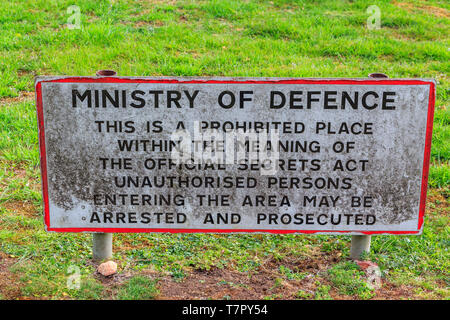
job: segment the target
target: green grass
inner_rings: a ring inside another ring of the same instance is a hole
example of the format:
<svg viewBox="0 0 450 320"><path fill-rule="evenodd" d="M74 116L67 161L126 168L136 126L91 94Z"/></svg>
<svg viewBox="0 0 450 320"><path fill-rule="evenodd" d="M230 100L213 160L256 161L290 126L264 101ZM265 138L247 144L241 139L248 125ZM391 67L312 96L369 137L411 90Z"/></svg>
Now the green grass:
<svg viewBox="0 0 450 320"><path fill-rule="evenodd" d="M81 29L70 30L64 26L69 16L66 11L73 1L30 1L2 1L0 9L0 251L18 261L10 270L18 275L23 296L55 299L152 298L157 295L157 284L149 278L135 277L111 289L94 278L95 267L89 263L91 256L91 236L87 234L62 234L46 233L42 228L39 159L35 105L32 97L11 99L26 91L34 91L34 75L94 75L98 69L115 69L119 75L142 76L166 75L202 76L344 77L364 77L373 72L383 72L394 78L435 78L438 84L429 183L434 189L429 193L439 198L429 203L423 236L374 236L370 258L378 263L386 280L396 284L412 286L417 297L449 299L449 226L448 203L450 167L449 84L450 62L449 19L431 12L428 6L450 9L449 3L442 1L405 1L411 6L398 6L389 1L377 1L381 14L381 30L368 30L366 9L374 1L291 1L287 0L259 1L104 1L76 0L81 12ZM360 271L344 260L348 256L350 236L155 234L119 234L115 237L115 261L135 273L147 268L181 282L194 270L229 269L250 273L255 272L269 260L278 262L274 272L277 279L294 282L303 280L309 273L297 270L284 262L294 259L300 267L304 260L316 256L318 250L321 258L338 253L342 258L320 277L313 293L298 291L297 298L330 299L336 292L362 299L370 298L372 293L363 288ZM82 281L81 290L67 289L67 271L70 266L80 267ZM13 209L15 202L33 205L34 212L24 215ZM276 293L266 298L280 298Z"/></svg>
<svg viewBox="0 0 450 320"><path fill-rule="evenodd" d="M346 263L337 264L332 268L328 270L328 275L330 280L337 289L338 289L341 294L352 296L356 296L361 299L368 299L373 297L373 289L369 287L365 274L356 263L352 262L344 262Z"/></svg>
<svg viewBox="0 0 450 320"><path fill-rule="evenodd" d="M77 299L84 300L98 300L104 298L104 288L102 284L98 281L88 277L84 277L86 278L81 279L80 288L78 289L67 290L71 293L67 295Z"/></svg>
<svg viewBox="0 0 450 320"><path fill-rule="evenodd" d="M450 172L448 163L439 163L435 164L430 167L429 176L429 185L433 187L444 188L448 189L448 187L450 183Z"/></svg>
<svg viewBox="0 0 450 320"><path fill-rule="evenodd" d="M120 300L147 300L152 299L158 294L158 290L156 287L156 282L144 276L136 276L127 281L127 283L118 291L117 298Z"/></svg>
<svg viewBox="0 0 450 320"><path fill-rule="evenodd" d="M1 161L25 162L27 164L26 169L32 169L39 166L39 152L37 147L38 143L37 128L37 122L35 114L35 105L32 101L11 104L6 107L1 107L0 118L1 127L0 139Z"/></svg>

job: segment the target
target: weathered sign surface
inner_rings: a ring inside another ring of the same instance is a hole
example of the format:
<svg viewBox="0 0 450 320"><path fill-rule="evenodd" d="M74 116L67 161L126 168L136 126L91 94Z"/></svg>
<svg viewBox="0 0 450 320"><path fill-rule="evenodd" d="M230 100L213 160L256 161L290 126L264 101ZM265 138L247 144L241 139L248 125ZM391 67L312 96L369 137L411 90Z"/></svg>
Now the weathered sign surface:
<svg viewBox="0 0 450 320"><path fill-rule="evenodd" d="M113 232L216 232L333 233L364 234L386 233L419 234L423 226L434 107L435 85L433 80L407 79L348 79L212 78L38 77L36 84L45 220L47 231L76 232L82 231Z"/></svg>

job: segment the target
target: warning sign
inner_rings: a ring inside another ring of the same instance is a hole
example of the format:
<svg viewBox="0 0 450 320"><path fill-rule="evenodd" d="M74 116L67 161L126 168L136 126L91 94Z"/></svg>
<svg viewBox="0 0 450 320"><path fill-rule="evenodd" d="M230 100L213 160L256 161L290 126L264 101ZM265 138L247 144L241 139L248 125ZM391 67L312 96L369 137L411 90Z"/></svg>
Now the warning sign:
<svg viewBox="0 0 450 320"><path fill-rule="evenodd" d="M364 234L387 233L418 234L422 230L424 214L435 95L434 80L406 79L330 79L216 78L38 77L36 81L37 104L45 218L47 231L74 232L218 232L333 233Z"/></svg>

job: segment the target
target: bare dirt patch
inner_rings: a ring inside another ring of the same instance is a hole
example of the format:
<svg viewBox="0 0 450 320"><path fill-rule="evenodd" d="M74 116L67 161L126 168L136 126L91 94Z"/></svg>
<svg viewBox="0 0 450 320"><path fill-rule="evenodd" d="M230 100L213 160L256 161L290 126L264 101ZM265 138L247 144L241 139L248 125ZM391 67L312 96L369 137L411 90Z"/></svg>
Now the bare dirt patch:
<svg viewBox="0 0 450 320"><path fill-rule="evenodd" d="M11 258L7 255L1 252L0 253L0 295L3 299L7 300L20 299L27 299L22 296L21 287L18 275L12 273L8 270L15 262L15 260Z"/></svg>
<svg viewBox="0 0 450 320"><path fill-rule="evenodd" d="M230 270L216 268L208 271L196 270L187 277L183 281L177 282L170 278L166 277L161 280L159 284L160 294L157 299L193 299L197 300L210 299L262 299L265 297L282 293L281 298L287 298L293 294L295 285L282 281L275 285L275 277L271 274L264 272L260 272L255 274L249 273L242 273Z"/></svg>
<svg viewBox="0 0 450 320"><path fill-rule="evenodd" d="M36 208L32 203L24 201L11 201L4 203L3 206L6 210L15 214L27 217L36 217L37 213L37 209Z"/></svg>
<svg viewBox="0 0 450 320"><path fill-rule="evenodd" d="M433 204L435 208L441 208L448 212L448 198L449 194L447 193L445 189L431 189L430 187L427 197L427 203L428 205Z"/></svg>
<svg viewBox="0 0 450 320"><path fill-rule="evenodd" d="M35 98L35 93L33 92L23 91L19 93L20 94L16 97L8 97L0 98L0 106L8 105L9 104L18 103L26 101L29 101Z"/></svg>
<svg viewBox="0 0 450 320"><path fill-rule="evenodd" d="M381 289L377 290L376 295L373 299L380 300L401 300L414 299L415 297L412 288L409 287L405 285L397 285L390 283L384 283Z"/></svg>
<svg viewBox="0 0 450 320"><path fill-rule="evenodd" d="M157 299L194 299L198 300L207 299L297 299L297 293L300 289L313 297L317 286L329 284L320 274L334 263L339 262L339 256L332 254L320 254L306 259L299 257L287 257L281 260L269 259L262 264L257 270L248 272L240 272L235 270L214 268L207 270L195 270L180 282L168 277L163 277L159 283L160 294ZM304 273L304 277L297 280L288 278L279 272L280 266L288 268L295 273Z"/></svg>
<svg viewBox="0 0 450 320"><path fill-rule="evenodd" d="M399 2L394 2L394 5L405 9L411 12L415 10L419 10L426 13L439 17L446 18L450 18L450 11L444 8L443 8L427 5L421 4L423 5L416 5L411 3Z"/></svg>
<svg viewBox="0 0 450 320"><path fill-rule="evenodd" d="M281 260L269 259L256 270L249 272L239 272L235 270L213 268L209 270L194 270L180 282L168 276L161 277L158 285L160 293L157 299L168 300L187 300L191 299L195 300L212 299L216 300L229 299L281 299L285 300L294 299L314 299L318 288L324 286L330 286L329 294L332 299L339 300L349 300L358 299L357 296L341 295L332 285L326 276L326 271L341 260L340 255L333 253L321 253L305 259L292 257ZM382 288L375 290L373 299L377 300L392 299L405 299L414 298L414 293L407 286L400 286L390 283L383 279ZM289 279L279 271L280 266L288 267L292 272L307 274L299 280ZM155 277L152 273L150 276Z"/></svg>
<svg viewBox="0 0 450 320"><path fill-rule="evenodd" d="M0 186L7 187L11 180L19 180L28 187L34 190L38 191L41 187L40 180L32 175L32 173L26 171L26 167L27 165L23 163L16 163L9 161L5 161L0 164L6 168L7 168L8 173L6 177L0 180Z"/></svg>
<svg viewBox="0 0 450 320"><path fill-rule="evenodd" d="M147 27L160 27L164 26L164 22L159 20L154 20L156 21L150 21L152 22L146 21L137 21L134 23L134 27L138 28Z"/></svg>

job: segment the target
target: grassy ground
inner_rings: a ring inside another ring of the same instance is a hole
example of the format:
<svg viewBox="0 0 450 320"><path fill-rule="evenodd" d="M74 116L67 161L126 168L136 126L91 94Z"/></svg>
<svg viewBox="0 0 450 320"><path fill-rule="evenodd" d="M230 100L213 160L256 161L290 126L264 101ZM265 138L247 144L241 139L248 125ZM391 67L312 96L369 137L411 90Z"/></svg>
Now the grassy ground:
<svg viewBox="0 0 450 320"><path fill-rule="evenodd" d="M449 198L450 160L449 89L450 5L445 1L294 1L284 0L262 1L45 1L0 1L0 299L76 299L229 298L356 299L384 298L397 299L449 298ZM114 260L119 263L119 274L107 279L97 276L91 260L91 237L87 234L48 234L43 229L36 120L33 89L34 75L93 75L97 69L114 69L121 75L177 75L339 77L363 77L372 72L383 72L392 77L416 77L435 78L438 82L430 177L430 188L423 236L377 236L373 238L372 252L368 258L378 263L382 273L381 288L371 289L367 284L367 276L353 263L348 260L350 238L346 236L153 234L121 234L115 236ZM381 30L368 30L366 8L375 3L381 10ZM66 9L75 3L81 11L80 29L69 29L65 26L70 16ZM80 289L69 289L67 285L79 271L81 277Z"/></svg>

